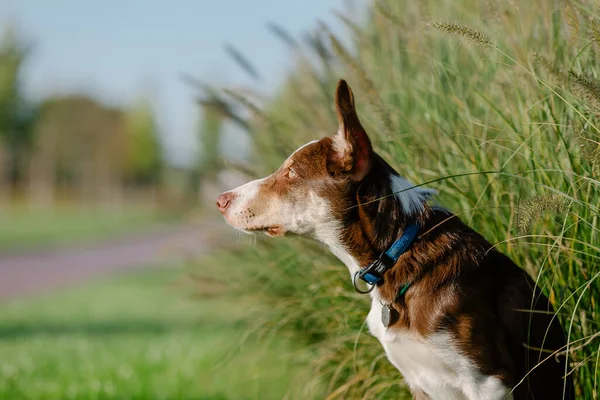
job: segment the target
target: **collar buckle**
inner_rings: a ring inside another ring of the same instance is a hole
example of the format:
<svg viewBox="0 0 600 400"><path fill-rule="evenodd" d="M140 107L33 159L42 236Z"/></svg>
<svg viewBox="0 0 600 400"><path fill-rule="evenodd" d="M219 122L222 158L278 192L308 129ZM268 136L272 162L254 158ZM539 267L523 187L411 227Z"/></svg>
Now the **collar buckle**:
<svg viewBox="0 0 600 400"><path fill-rule="evenodd" d="M393 243L391 247L377 259L364 268L358 271L353 275L352 280L353 285L356 291L361 294L365 294L369 293L377 286L383 284L383 276L387 270L391 269L399 258L407 249L415 239L419 230L419 226L416 222L406 227L401 237ZM358 287L358 281L359 279L365 282L370 286L367 289L363 290ZM403 294L410 284L409 282L403 292Z"/></svg>
<svg viewBox="0 0 600 400"><path fill-rule="evenodd" d="M383 281L383 276L387 270L393 267L395 261L385 254L383 254L378 258L367 266L356 273L353 278L353 285L356 291L362 294L368 293L372 291L374 287L380 285ZM357 283L357 277L371 286L365 291L358 288Z"/></svg>

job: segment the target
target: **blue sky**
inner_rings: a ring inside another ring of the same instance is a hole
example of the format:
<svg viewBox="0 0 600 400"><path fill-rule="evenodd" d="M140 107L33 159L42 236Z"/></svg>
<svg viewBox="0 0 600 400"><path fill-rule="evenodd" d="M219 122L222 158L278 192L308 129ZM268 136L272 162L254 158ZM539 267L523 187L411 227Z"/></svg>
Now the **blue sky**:
<svg viewBox="0 0 600 400"><path fill-rule="evenodd" d="M91 93L107 103L127 104L142 94L151 94L171 160L181 162L189 161L194 151L198 113L193 101L193 91L180 80L180 72L189 73L206 81L221 84L247 85L253 82L223 51L223 43L230 43L245 54L257 68L265 80L252 86L263 91L272 91L281 83L287 70L293 67L288 48L264 27L271 20L295 35L315 27L319 18L339 32L339 24L331 11L344 9L345 0L171 0L0 0L0 27L11 23L23 38L35 46L25 74L26 91L30 97L37 99L56 94L75 92Z"/></svg>

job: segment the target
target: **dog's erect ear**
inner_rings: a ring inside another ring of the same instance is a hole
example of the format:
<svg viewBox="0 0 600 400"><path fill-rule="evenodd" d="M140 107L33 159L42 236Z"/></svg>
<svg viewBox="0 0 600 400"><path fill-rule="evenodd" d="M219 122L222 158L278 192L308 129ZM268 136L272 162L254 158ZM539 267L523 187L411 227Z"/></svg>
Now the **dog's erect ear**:
<svg viewBox="0 0 600 400"><path fill-rule="evenodd" d="M353 178L360 181L370 171L372 159L372 146L365 130L361 124L355 109L354 99L352 91L345 80L340 80L337 86L335 98L336 110L339 124L338 131L333 140L333 147L329 157L328 167L330 171L335 174L342 173L347 173L351 174Z"/></svg>

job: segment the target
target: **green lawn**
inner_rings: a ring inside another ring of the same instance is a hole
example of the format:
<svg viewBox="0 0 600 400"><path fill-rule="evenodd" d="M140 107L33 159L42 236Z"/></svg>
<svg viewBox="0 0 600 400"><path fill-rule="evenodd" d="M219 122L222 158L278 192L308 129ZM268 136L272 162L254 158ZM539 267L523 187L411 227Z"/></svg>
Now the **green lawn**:
<svg viewBox="0 0 600 400"><path fill-rule="evenodd" d="M129 206L123 208L103 207L66 206L45 210L33 210L19 206L0 211L0 251L37 248L51 246L62 245L75 242L83 242L124 233L140 231L166 223L168 219L153 208L141 206L137 207Z"/></svg>
<svg viewBox="0 0 600 400"><path fill-rule="evenodd" d="M174 282L183 275L181 270L170 269L131 275L31 299L15 301L0 306L0 399L258 399L281 399L288 393L290 398L301 398L291 390L292 380L303 369L281 355L290 354L291 346L287 343L276 340L266 345L251 340L240 346L245 327L241 319L245 312L244 305L222 301L191 299L188 290Z"/></svg>

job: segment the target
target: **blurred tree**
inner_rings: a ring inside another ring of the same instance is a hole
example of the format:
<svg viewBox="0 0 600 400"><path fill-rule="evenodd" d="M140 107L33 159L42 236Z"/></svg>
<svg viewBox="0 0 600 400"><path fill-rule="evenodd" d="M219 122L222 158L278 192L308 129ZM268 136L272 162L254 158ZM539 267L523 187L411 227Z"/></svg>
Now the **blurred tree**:
<svg viewBox="0 0 600 400"><path fill-rule="evenodd" d="M128 143L125 133L125 116L121 110L105 106L88 97L79 94L46 100L41 107L38 123L36 127L36 140L30 170L30 188L33 201L51 201L56 186L75 190L83 198L89 200L106 200L120 195L125 175Z"/></svg>
<svg viewBox="0 0 600 400"><path fill-rule="evenodd" d="M20 41L13 29L8 29L0 42L0 183L1 189L11 194L22 184L25 177L24 171L33 143L34 131L33 127L37 117L37 108L33 105L28 103L24 97L22 89L21 76L24 64L29 53L29 48Z"/></svg>
<svg viewBox="0 0 600 400"><path fill-rule="evenodd" d="M158 128L156 123L153 109L150 102L146 100L140 100L127 112L125 130L127 135L128 145L128 149L126 171L127 177L130 182L140 185L156 184L160 182L163 165L163 158L161 145L159 139Z"/></svg>
<svg viewBox="0 0 600 400"><path fill-rule="evenodd" d="M29 47L24 44L10 28L0 39L0 197L11 197L20 187L27 187L30 200L35 203L48 203L54 199L57 187L75 191L81 198L97 200L113 199L122 195L123 189L127 183L154 185L159 182L163 164L162 153L153 111L149 102L141 101L128 111L103 105L91 98L81 95L72 95L48 99L37 106L25 100L22 87L22 73L24 64L29 54Z"/></svg>

